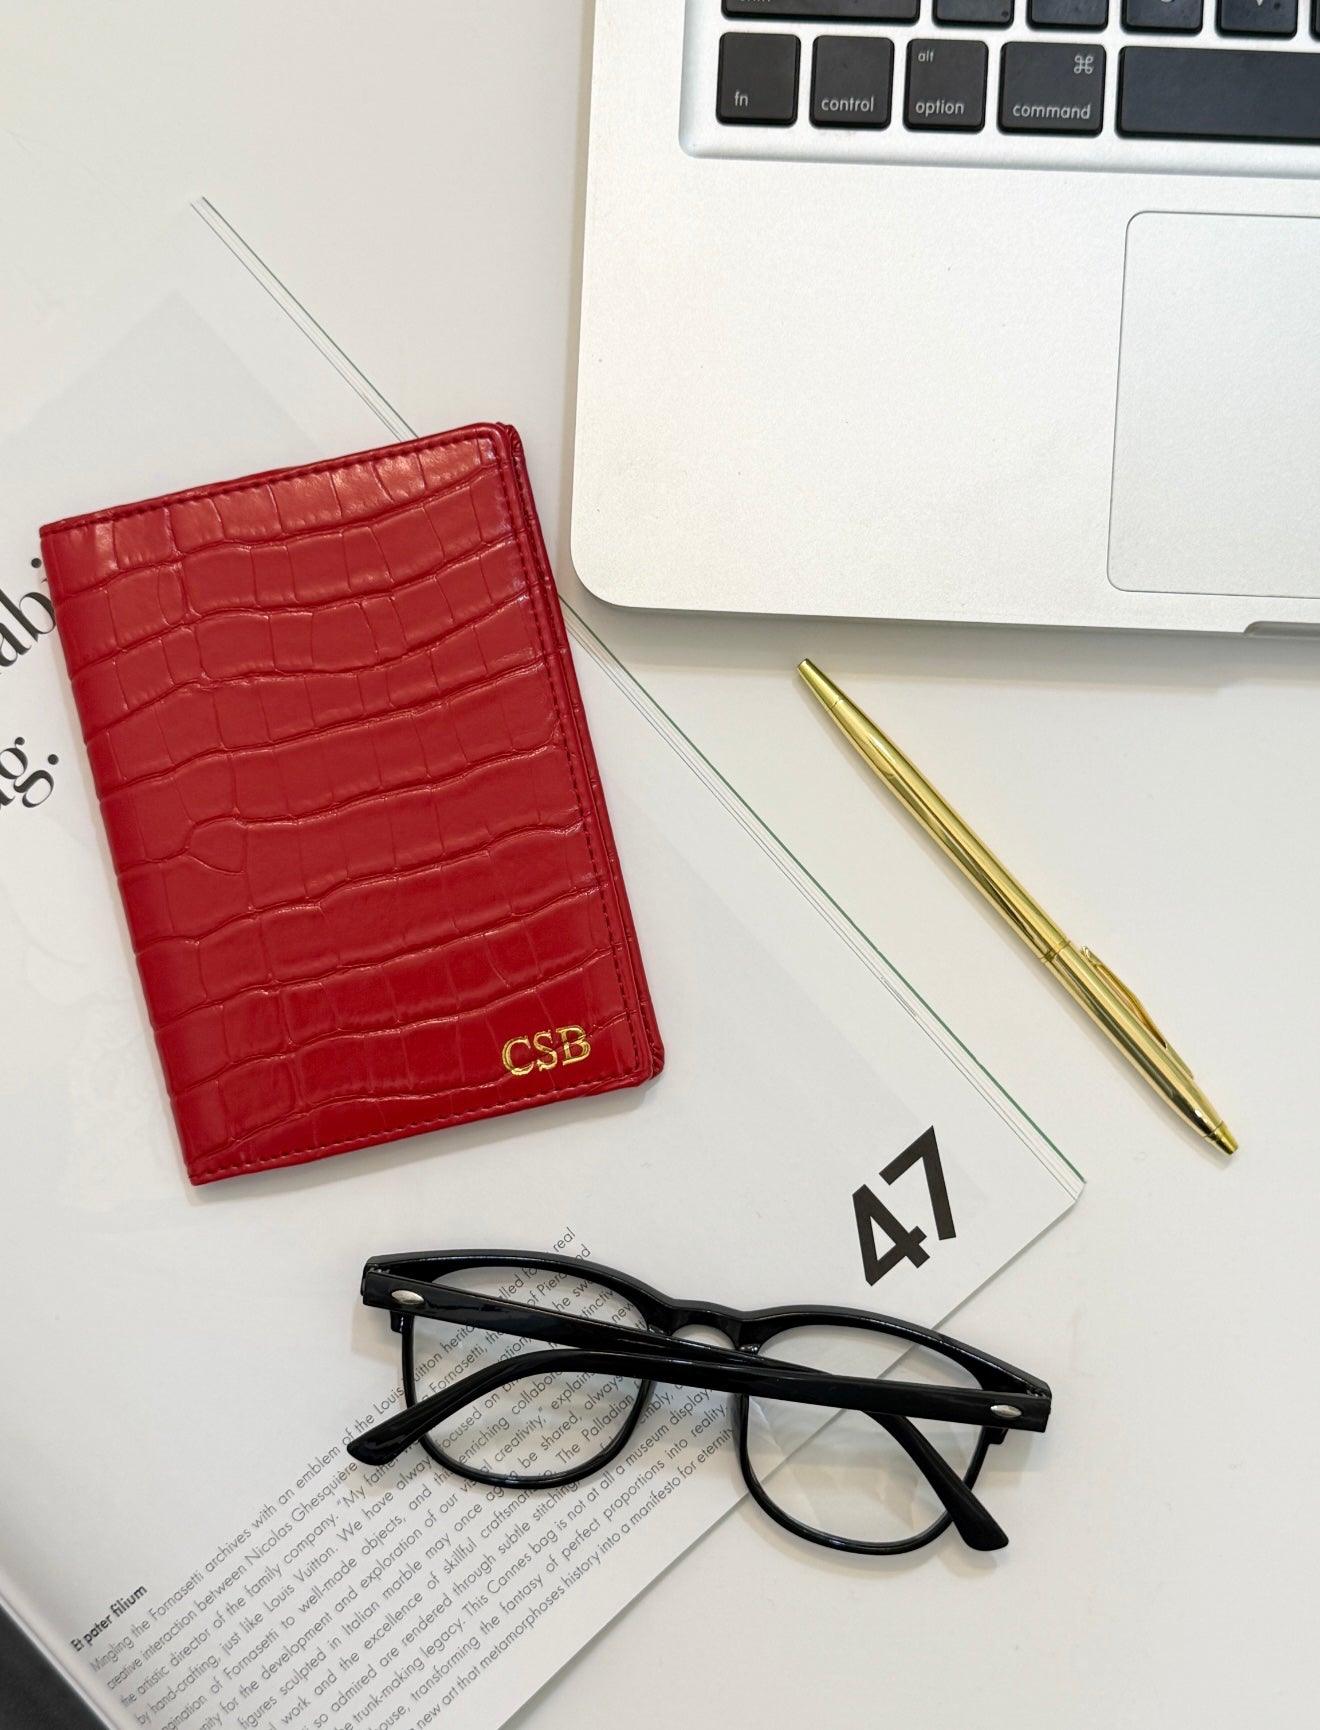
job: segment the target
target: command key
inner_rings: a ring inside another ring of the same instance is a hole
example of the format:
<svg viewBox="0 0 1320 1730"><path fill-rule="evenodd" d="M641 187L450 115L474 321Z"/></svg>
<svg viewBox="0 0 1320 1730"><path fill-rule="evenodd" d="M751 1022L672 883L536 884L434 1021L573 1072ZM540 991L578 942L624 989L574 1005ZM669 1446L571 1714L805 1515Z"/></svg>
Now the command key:
<svg viewBox="0 0 1320 1730"><path fill-rule="evenodd" d="M1001 59L1000 127L1009 132L1096 134L1101 131L1104 107L1105 51L1100 47L1057 44L1017 43L1004 46Z"/></svg>

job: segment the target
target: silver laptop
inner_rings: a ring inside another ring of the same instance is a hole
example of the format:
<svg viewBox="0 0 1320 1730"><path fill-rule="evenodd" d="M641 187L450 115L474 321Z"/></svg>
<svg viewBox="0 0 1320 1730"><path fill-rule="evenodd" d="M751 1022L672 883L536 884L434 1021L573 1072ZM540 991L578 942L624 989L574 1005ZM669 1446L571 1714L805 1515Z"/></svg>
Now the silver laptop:
<svg viewBox="0 0 1320 1730"><path fill-rule="evenodd" d="M573 514L573 556L583 582L607 601L637 607L1216 631L1320 631L1320 0L596 0Z"/></svg>

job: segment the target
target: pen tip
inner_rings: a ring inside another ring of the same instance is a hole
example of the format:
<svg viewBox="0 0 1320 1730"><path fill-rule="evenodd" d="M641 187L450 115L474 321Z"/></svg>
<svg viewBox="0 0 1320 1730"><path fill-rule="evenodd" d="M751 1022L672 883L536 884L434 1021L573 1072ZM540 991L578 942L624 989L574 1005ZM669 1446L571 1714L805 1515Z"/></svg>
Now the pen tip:
<svg viewBox="0 0 1320 1730"><path fill-rule="evenodd" d="M837 706L842 697L842 693L809 659L805 659L797 665L799 674L818 699L827 709L832 710Z"/></svg>
<svg viewBox="0 0 1320 1730"><path fill-rule="evenodd" d="M1226 1125L1221 1121L1211 1133L1212 1142L1225 1153L1230 1155L1236 1152L1238 1148L1238 1142Z"/></svg>

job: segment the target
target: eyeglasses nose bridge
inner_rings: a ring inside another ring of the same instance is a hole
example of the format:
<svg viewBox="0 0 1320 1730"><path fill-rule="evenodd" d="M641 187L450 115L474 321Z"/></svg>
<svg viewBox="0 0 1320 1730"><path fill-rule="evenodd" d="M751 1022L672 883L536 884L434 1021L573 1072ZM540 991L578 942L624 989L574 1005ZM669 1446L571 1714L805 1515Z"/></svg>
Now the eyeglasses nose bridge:
<svg viewBox="0 0 1320 1730"><path fill-rule="evenodd" d="M667 1319L669 1333L675 1337L691 1328L705 1328L717 1333L735 1349L741 1349L742 1313L728 1306L713 1304L686 1303L674 1306Z"/></svg>

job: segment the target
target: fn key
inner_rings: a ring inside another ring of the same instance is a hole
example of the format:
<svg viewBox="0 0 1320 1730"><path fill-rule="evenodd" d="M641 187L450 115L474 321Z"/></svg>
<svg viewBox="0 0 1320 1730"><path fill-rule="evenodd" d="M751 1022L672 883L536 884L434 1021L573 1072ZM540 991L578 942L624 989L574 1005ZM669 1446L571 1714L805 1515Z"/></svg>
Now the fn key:
<svg viewBox="0 0 1320 1730"><path fill-rule="evenodd" d="M721 37L718 74L717 119L726 124L793 125L797 116L800 45L797 36L776 34L726 33Z"/></svg>

